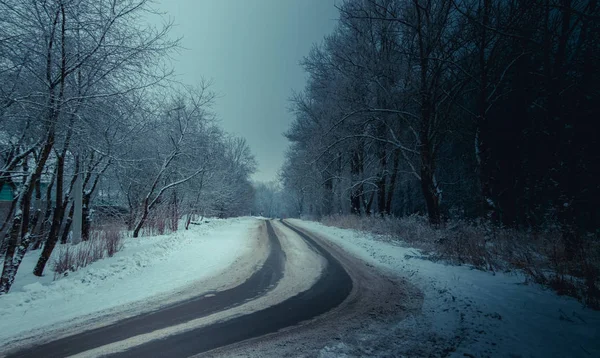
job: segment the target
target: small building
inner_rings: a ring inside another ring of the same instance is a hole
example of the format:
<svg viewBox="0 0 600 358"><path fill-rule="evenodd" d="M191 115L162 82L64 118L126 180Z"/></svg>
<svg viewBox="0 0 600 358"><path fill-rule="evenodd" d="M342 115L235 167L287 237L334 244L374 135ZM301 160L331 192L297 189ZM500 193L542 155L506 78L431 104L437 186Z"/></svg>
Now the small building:
<svg viewBox="0 0 600 358"><path fill-rule="evenodd" d="M12 202L13 198L14 198L13 188L11 186L7 185L3 185L1 190L0 191L0 202Z"/></svg>
<svg viewBox="0 0 600 358"><path fill-rule="evenodd" d="M4 184L0 192L0 221L3 222L7 219L12 203L16 195L14 187L10 185ZM34 191L34 196L32 199L32 206L39 207L45 203L46 193L48 188L49 182L41 182L40 185L40 190L42 197L41 201L36 201ZM54 202L55 194L53 191L51 197L52 202Z"/></svg>
<svg viewBox="0 0 600 358"><path fill-rule="evenodd" d="M4 223L8 216L14 195L12 186L7 185L3 185L0 191L0 223ZM0 233L1 236L5 233Z"/></svg>

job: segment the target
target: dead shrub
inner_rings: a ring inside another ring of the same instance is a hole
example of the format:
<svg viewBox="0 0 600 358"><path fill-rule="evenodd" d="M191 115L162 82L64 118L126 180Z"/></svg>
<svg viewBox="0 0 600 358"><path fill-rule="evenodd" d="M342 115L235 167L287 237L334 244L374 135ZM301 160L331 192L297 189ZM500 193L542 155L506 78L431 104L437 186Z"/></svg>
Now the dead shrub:
<svg viewBox="0 0 600 358"><path fill-rule="evenodd" d="M73 271L85 266L89 265L92 261L92 253L93 249L92 247L94 240L92 239L81 244L74 248L75 255L75 265Z"/></svg>
<svg viewBox="0 0 600 358"><path fill-rule="evenodd" d="M72 250L68 247L61 249L57 258L53 262L52 266L52 270L54 273L54 280L59 276L63 275L69 271L76 271L75 265L76 259L75 261L75 256Z"/></svg>
<svg viewBox="0 0 600 358"><path fill-rule="evenodd" d="M436 241L442 239L442 235L428 224L426 218L418 215L413 215L401 218L389 216L381 217L361 217L354 215L333 215L324 217L320 220L325 225L368 232L378 235L380 240L389 241L401 239L401 240L427 252L432 250Z"/></svg>
<svg viewBox="0 0 600 358"><path fill-rule="evenodd" d="M103 241L104 245L104 249L106 250L108 257L112 257L115 253L121 250L123 246L123 241L122 232L114 227L112 227L103 231L104 237Z"/></svg>
<svg viewBox="0 0 600 358"><path fill-rule="evenodd" d="M400 218L372 216L362 217L355 215L333 215L322 218L321 222L326 225L372 233L380 241L401 241L411 246L422 250L430 259L443 260L455 264L468 264L478 269L490 271L521 271L533 282L550 287L558 293L575 297L591 308L600 309L600 242L597 235L590 235L584 238L578 250L565 247L561 229L557 226L549 227L543 230L522 230L500 227L481 220L477 221L453 220L438 228L430 226L426 217L415 215Z"/></svg>
<svg viewBox="0 0 600 358"><path fill-rule="evenodd" d="M160 216L161 213L157 211L149 216L141 230L141 236L153 236L162 235L170 233L172 228L169 224L171 221L171 219L167 217L167 218Z"/></svg>
<svg viewBox="0 0 600 358"><path fill-rule="evenodd" d="M462 221L457 221L445 228L446 236L443 241L438 241L437 250L444 259L460 264L470 264L479 269L496 271L497 265L491 254L488 250L486 236L480 228Z"/></svg>
<svg viewBox="0 0 600 358"><path fill-rule="evenodd" d="M57 256L52 265L52 269L55 278L68 275L68 272L73 272L107 256L111 257L123 247L123 239L122 230L117 225L107 225L105 227L91 231L89 240L80 243L76 245L62 245Z"/></svg>

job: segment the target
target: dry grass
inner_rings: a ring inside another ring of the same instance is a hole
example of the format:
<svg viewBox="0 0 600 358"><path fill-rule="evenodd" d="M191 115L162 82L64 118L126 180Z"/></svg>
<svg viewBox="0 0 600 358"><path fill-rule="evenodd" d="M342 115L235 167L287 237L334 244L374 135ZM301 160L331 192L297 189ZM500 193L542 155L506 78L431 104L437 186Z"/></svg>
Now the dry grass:
<svg viewBox="0 0 600 358"><path fill-rule="evenodd" d="M155 236L167 234L173 232L170 218L160 215L160 213L154 213L149 216L141 230L140 236Z"/></svg>
<svg viewBox="0 0 600 358"><path fill-rule="evenodd" d="M600 309L600 242L597 235L590 235L582 239L581 247L568 252L562 239L563 231L556 227L535 231L523 231L495 226L483 221L466 221L462 220L450 221L440 228L433 228L424 217L416 215L401 218L389 217L361 217L353 215L336 215L322 218L321 222L326 225L363 231L375 234L378 239L386 241L403 241L408 245L422 250L430 259L443 260L453 264L467 264L482 270L508 272L518 270L525 273L531 281L553 288L557 293L575 297L591 308Z"/></svg>
<svg viewBox="0 0 600 358"><path fill-rule="evenodd" d="M105 257L111 257L123 247L123 237L122 230L119 226L111 225L107 225L102 228L94 230L90 233L90 239L73 246L67 244L60 248L58 256L52 263L52 269L54 273L54 278L68 274L68 272L73 272Z"/></svg>
<svg viewBox="0 0 600 358"><path fill-rule="evenodd" d="M100 231L102 239L101 240L104 244L104 248L108 257L112 257L115 253L121 250L123 245L122 238L123 240L122 234L122 230L114 226L112 226Z"/></svg>

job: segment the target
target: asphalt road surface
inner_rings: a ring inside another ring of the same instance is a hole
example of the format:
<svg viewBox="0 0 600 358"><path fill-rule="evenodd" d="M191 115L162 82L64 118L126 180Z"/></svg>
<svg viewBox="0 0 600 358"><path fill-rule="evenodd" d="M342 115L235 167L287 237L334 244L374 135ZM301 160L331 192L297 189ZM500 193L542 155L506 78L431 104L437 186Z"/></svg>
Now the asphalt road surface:
<svg viewBox="0 0 600 358"><path fill-rule="evenodd" d="M278 331L284 328L296 325L327 312L342 303L351 292L353 283L351 278L339 261L330 254L327 249L305 233L284 222L285 226L297 233L309 246L326 260L326 266L314 285L309 289L270 307L224 321L151 341L113 355L127 357L186 357ZM263 296L276 287L284 273L285 256L271 223L266 222L270 245L270 252L262 267L243 283L231 289L211 293L203 292L202 296L184 301L161 309L157 311L122 320L110 325L63 338L41 345L31 347L13 353L8 357L64 357L69 356L146 333L183 323L234 307Z"/></svg>

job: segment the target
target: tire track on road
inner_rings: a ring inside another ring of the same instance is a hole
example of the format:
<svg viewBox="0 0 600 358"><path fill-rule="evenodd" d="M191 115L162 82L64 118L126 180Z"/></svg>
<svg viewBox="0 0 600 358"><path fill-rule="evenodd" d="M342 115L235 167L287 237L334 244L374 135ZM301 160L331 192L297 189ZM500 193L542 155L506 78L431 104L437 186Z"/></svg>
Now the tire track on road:
<svg viewBox="0 0 600 358"><path fill-rule="evenodd" d="M353 287L352 280L339 261L326 250L307 235L284 222L281 223L302 238L312 248L325 258L327 264L318 280L311 288L296 295L280 303L252 313L214 324L140 345L126 351L111 355L109 357L145 357L152 356L187 357L249 339L263 336L307 321L327 312L341 304L348 297Z"/></svg>

